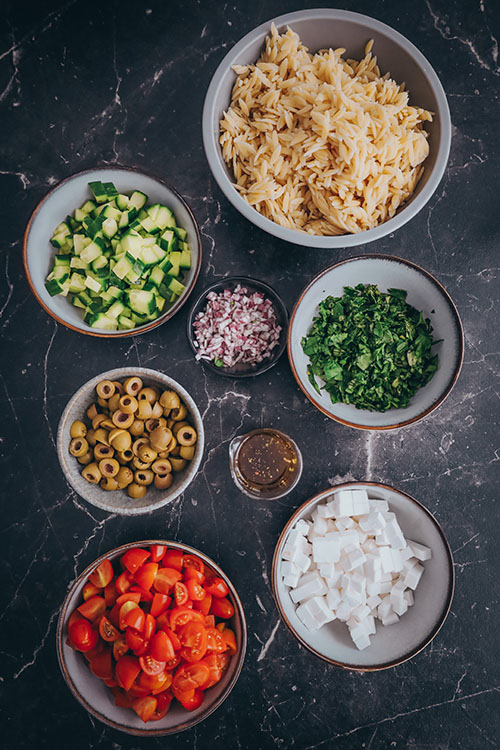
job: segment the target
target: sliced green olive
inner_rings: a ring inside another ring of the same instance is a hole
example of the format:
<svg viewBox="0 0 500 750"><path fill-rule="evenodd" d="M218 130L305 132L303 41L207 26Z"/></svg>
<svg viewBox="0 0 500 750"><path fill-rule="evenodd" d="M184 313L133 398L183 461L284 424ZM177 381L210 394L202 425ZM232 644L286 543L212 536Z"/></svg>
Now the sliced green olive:
<svg viewBox="0 0 500 750"><path fill-rule="evenodd" d="M72 423L70 430L70 434L71 438L85 437L87 433L87 428L84 422L80 421L81 420L77 420Z"/></svg>
<svg viewBox="0 0 500 750"><path fill-rule="evenodd" d="M89 446L87 440L83 437L79 437L71 440L69 447L70 454L76 457L82 456L89 451Z"/></svg>

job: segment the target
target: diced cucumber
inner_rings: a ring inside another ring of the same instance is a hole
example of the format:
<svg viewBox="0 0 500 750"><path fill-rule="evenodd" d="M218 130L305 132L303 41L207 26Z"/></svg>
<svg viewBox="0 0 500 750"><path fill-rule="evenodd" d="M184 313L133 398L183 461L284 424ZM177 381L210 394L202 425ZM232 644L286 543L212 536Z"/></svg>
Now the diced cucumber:
<svg viewBox="0 0 500 750"><path fill-rule="evenodd" d="M81 206L81 210L87 214L91 213L90 212L96 208L96 204L93 200L88 200Z"/></svg>
<svg viewBox="0 0 500 750"><path fill-rule="evenodd" d="M70 262L70 267L76 269L80 269L84 270L87 268L88 264L78 256L72 256Z"/></svg>
<svg viewBox="0 0 500 750"><path fill-rule="evenodd" d="M178 239L173 229L166 229L162 234L159 240L159 244L162 249L168 252L175 251L177 247Z"/></svg>
<svg viewBox="0 0 500 750"><path fill-rule="evenodd" d="M54 265L57 266L65 266L69 267L70 265L70 260L69 256L65 255L56 255L54 261Z"/></svg>
<svg viewBox="0 0 500 750"><path fill-rule="evenodd" d="M162 311L166 302L165 298L158 294L156 294L156 303L157 309L160 313Z"/></svg>
<svg viewBox="0 0 500 750"><path fill-rule="evenodd" d="M87 237L83 234L77 233L73 235L73 243L74 251L78 256L86 246L92 241Z"/></svg>
<svg viewBox="0 0 500 750"><path fill-rule="evenodd" d="M102 210L102 215L107 218L113 218L117 223L121 216L121 210L117 209L115 205L111 204L107 204L103 211Z"/></svg>
<svg viewBox="0 0 500 750"><path fill-rule="evenodd" d="M92 242L88 245L81 251L80 256L81 260L88 264L94 261L98 257L102 254L102 250L100 246L96 242Z"/></svg>
<svg viewBox="0 0 500 750"><path fill-rule="evenodd" d="M110 306L106 312L107 316L113 319L117 319L125 310L125 306L121 301L117 300Z"/></svg>
<svg viewBox="0 0 500 750"><path fill-rule="evenodd" d="M129 206L129 198L127 195L123 194L118 194L116 198L116 202L117 206L121 211L125 211Z"/></svg>
<svg viewBox="0 0 500 750"><path fill-rule="evenodd" d="M182 250L179 265L181 269L191 269L191 251L188 245L188 247Z"/></svg>
<svg viewBox="0 0 500 750"><path fill-rule="evenodd" d="M91 328L101 329L106 330L115 330L118 328L118 324L117 320L112 319L108 317L105 313L96 313L98 314L91 315L89 319L89 324Z"/></svg>
<svg viewBox="0 0 500 750"><path fill-rule="evenodd" d="M68 235L66 233L62 232L63 233L54 234L50 239L51 244L55 247L59 248L63 247L66 241Z"/></svg>
<svg viewBox="0 0 500 750"><path fill-rule="evenodd" d="M165 274L159 266L155 266L151 271L149 279L155 286L159 288L165 276Z"/></svg>
<svg viewBox="0 0 500 750"><path fill-rule="evenodd" d="M86 309L86 305L81 302L78 296L73 296L71 299L71 303L76 307L80 308L81 309Z"/></svg>
<svg viewBox="0 0 500 750"><path fill-rule="evenodd" d="M85 278L81 274L77 273L73 273L70 278L69 288L69 292L73 294L78 294L85 291L86 288L85 283Z"/></svg>
<svg viewBox="0 0 500 750"><path fill-rule="evenodd" d="M124 251L128 253L135 258L139 257L141 251L142 245L142 238L136 232L129 231L122 237L121 241L121 245Z"/></svg>
<svg viewBox="0 0 500 750"><path fill-rule="evenodd" d="M180 296L185 290L185 286L175 278L171 278L169 283L168 286L169 290L175 294L175 295Z"/></svg>
<svg viewBox="0 0 500 750"><path fill-rule="evenodd" d="M118 328L124 330L130 330L135 328L136 327L136 323L130 318L124 315L120 315L118 319Z"/></svg>
<svg viewBox="0 0 500 750"><path fill-rule="evenodd" d="M107 182L103 184L103 186L106 192L108 198L113 198L118 195L118 192L116 188L112 182Z"/></svg>
<svg viewBox="0 0 500 750"><path fill-rule="evenodd" d="M105 237L110 238L114 236L118 230L118 226L116 220L110 217L105 219L102 226L102 230Z"/></svg>
<svg viewBox="0 0 500 750"><path fill-rule="evenodd" d="M124 279L133 269L133 267L131 263L126 257L122 257L116 264L112 269L113 273L120 279Z"/></svg>
<svg viewBox="0 0 500 750"><path fill-rule="evenodd" d="M101 290L101 283L93 277L89 276L88 275L85 279L85 287L97 293Z"/></svg>
<svg viewBox="0 0 500 750"><path fill-rule="evenodd" d="M185 241L187 237L187 230L181 227L175 226L173 227L174 231L177 236L181 241Z"/></svg>
<svg viewBox="0 0 500 750"><path fill-rule="evenodd" d="M100 204L106 202L108 199L108 195L107 191L105 187L101 181L94 181L89 183L89 186L92 192L96 202Z"/></svg>
<svg viewBox="0 0 500 750"><path fill-rule="evenodd" d="M152 313L156 310L156 298L154 292L141 290L132 290L127 294L128 304L133 312L144 315L148 315Z"/></svg>
<svg viewBox="0 0 500 750"><path fill-rule="evenodd" d="M146 216L146 217L140 220L141 225L145 231L151 234L156 234L160 232L160 229L155 223L150 216Z"/></svg>
<svg viewBox="0 0 500 750"><path fill-rule="evenodd" d="M165 206L160 205L157 213L154 220L157 226L162 230L167 227L171 228L176 226L176 221L173 212Z"/></svg>
<svg viewBox="0 0 500 750"><path fill-rule="evenodd" d="M142 209L147 201L147 195L139 191L134 191L131 196L129 200L129 205L134 208L138 210Z"/></svg>
<svg viewBox="0 0 500 750"><path fill-rule="evenodd" d="M46 289L50 296L55 296L64 293L64 286L62 281L55 279L48 279L45 283Z"/></svg>
<svg viewBox="0 0 500 750"><path fill-rule="evenodd" d="M75 218L78 222L82 222L87 215L88 214L81 209L77 208L74 212L74 216Z"/></svg>

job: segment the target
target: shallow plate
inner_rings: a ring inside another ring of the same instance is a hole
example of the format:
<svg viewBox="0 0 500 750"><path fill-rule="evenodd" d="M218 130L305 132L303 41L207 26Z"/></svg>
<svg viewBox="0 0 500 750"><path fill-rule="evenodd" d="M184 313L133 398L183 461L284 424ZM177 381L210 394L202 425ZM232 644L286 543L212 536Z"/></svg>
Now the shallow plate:
<svg viewBox="0 0 500 750"><path fill-rule="evenodd" d="M59 663L64 679L76 699L96 718L115 729L134 735L145 736L158 736L183 731L206 719L227 697L237 681L243 665L247 640L245 614L236 590L224 572L210 558L199 551L182 543L160 540L148 540L123 545L103 555L85 570L80 575L71 586L61 608L58 621L56 636L56 644ZM232 621L239 649L238 654L232 657L228 670L220 682L210 689L201 707L192 712L185 711L176 701L163 719L144 724L133 710L116 706L111 691L102 680L92 674L83 655L70 648L66 643L66 628L70 615L81 601L81 592L90 573L106 558L112 560L134 547L147 545L160 544L173 548L182 549L185 553L197 555L217 575L224 579L230 590L229 598L234 607L235 611Z"/></svg>
<svg viewBox="0 0 500 750"><path fill-rule="evenodd" d="M104 511L126 515L135 515L157 510L173 500L185 491L194 478L201 462L204 445L204 431L200 413L192 397L177 381L162 373L148 368L132 367L119 368L101 373L85 383L72 397L65 408L59 423L57 437L57 452L61 468L67 480L78 494L88 502ZM172 389L176 391L187 406L190 418L198 436L194 457L183 470L174 474L174 482L170 488L162 491L151 485L143 498L132 500L124 490L108 491L85 480L81 475L82 467L69 452L70 430L72 423L85 417L87 408L96 401L95 387L102 380L122 380L134 376L139 376L147 386L155 386L163 390Z"/></svg>
<svg viewBox="0 0 500 750"><path fill-rule="evenodd" d="M100 337L121 337L137 335L153 329L170 319L184 304L195 285L201 265L201 239L195 218L185 201L175 190L158 178L133 168L107 166L84 171L69 177L58 184L45 196L35 209L26 228L23 244L23 260L28 281L33 293L43 308L60 323L78 332ZM149 202L166 204L174 212L179 224L187 230L187 237L192 253L192 267L187 272L183 281L186 287L185 291L167 311L156 320L130 330L119 330L113 331L94 329L84 322L82 309L73 306L67 297L58 296L51 297L45 287L45 279L53 267L56 250L49 241L55 227L78 207L91 197L89 182L98 180L113 182L120 193L127 193L138 190L147 194Z"/></svg>
<svg viewBox="0 0 500 750"><path fill-rule="evenodd" d="M265 283L252 278L236 276L225 278L214 283L205 289L196 300L188 316L187 329L187 336L193 352L197 354L197 349L194 344L195 338L193 326L196 315L205 308L207 295L211 292L220 293L226 289L233 291L239 284L250 292L260 292L272 302L277 322L282 328L278 344L273 349L271 355L258 364L243 364L239 363L232 367L217 367L213 362L202 359L198 361L213 372L219 375L234 378L252 377L261 374L274 366L282 355L286 346L288 322L288 312L284 303L275 290Z"/></svg>
<svg viewBox="0 0 500 750"><path fill-rule="evenodd" d="M293 373L301 389L317 408L336 421L355 428L371 430L382 430L398 428L415 422L423 418L439 406L450 392L458 377L462 364L464 347L462 324L456 307L444 287L425 270L406 260L392 256L372 254L344 260L325 270L313 279L299 297L291 316L288 338L288 355ZM318 304L328 296L342 296L345 286L355 286L360 283L377 285L382 292L390 288L400 288L408 291L407 302L430 319L433 329L433 339L442 341L432 348L439 358L438 369L427 385L417 391L405 409L390 409L384 413L358 409L352 405L340 403L333 404L328 393L323 390L319 396L309 381L307 374L309 359L303 351L301 341L310 329L313 319L318 313Z"/></svg>
<svg viewBox="0 0 500 750"><path fill-rule="evenodd" d="M304 503L289 520L282 532L275 549L272 567L272 587L277 606L284 621L300 642L318 656L333 664L348 669L363 671L379 670L395 666L411 658L424 649L440 630L450 610L454 588L454 573L452 553L443 531L434 516L414 498L389 486L371 482L361 483L356 482L338 485L320 493ZM365 489L371 498L387 500L391 511L395 513L405 537L430 547L432 551L432 558L424 563L424 572L415 593L415 602L397 624L384 627L376 620L377 632L371 639L371 645L362 651L358 650L352 641L345 623L336 620L313 632L306 629L294 612L296 608L289 595L289 588L283 584L281 571L282 551L289 532L300 518L308 520L317 504L331 497L341 489Z"/></svg>

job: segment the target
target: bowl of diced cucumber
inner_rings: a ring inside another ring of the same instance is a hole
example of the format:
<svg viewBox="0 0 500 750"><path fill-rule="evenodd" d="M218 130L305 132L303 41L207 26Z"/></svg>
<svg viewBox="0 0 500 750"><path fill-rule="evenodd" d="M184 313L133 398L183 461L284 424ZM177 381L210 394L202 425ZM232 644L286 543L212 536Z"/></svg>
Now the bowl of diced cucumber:
<svg viewBox="0 0 500 750"><path fill-rule="evenodd" d="M115 337L134 335L150 330L171 318L185 302L195 285L201 263L201 243L199 230L193 213L180 195L161 180L132 168L110 166L88 170L74 175L55 186L34 210L24 236L23 257L27 278L34 295L45 310L60 323L79 332L102 337Z"/></svg>

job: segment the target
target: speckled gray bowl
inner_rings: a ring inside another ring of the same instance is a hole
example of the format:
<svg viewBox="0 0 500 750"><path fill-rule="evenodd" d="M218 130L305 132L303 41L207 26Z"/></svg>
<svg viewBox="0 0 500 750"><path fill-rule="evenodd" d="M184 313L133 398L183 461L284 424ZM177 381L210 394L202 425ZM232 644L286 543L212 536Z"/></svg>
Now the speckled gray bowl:
<svg viewBox="0 0 500 750"><path fill-rule="evenodd" d="M136 515L150 512L164 506L183 493L195 477L201 461L204 445L204 431L200 413L194 401L187 391L176 381L168 376L152 369L137 367L112 369L96 376L84 384L72 397L65 408L58 426L57 443L57 451L60 464L67 480L78 494L89 503L107 512L128 515ZM71 424L76 420L84 419L87 408L96 400L95 387L102 379L121 380L133 376L140 376L146 385L175 390L187 406L191 420L197 432L198 438L194 457L183 471L174 474L174 482L168 490L160 490L150 486L145 496L140 499L131 499L125 491L107 491L86 481L81 475L82 467L68 451Z"/></svg>
<svg viewBox="0 0 500 750"><path fill-rule="evenodd" d="M289 13L265 22L243 37L226 55L215 72L207 92L203 113L203 138L206 155L213 175L224 194L238 211L261 229L281 239L300 245L327 249L355 246L376 240L395 231L418 213L434 193L443 175L448 160L451 138L451 119L445 93L435 72L428 61L410 41L386 24L364 15L348 11L328 8L320 8ZM360 60L363 56L365 45L370 39L374 40L373 52L377 57L382 73L389 72L396 81L405 83L410 92L410 102L435 113L434 122L425 124L429 134L430 153L425 163L425 171L411 199L402 206L393 218L371 230L338 236L316 236L285 228L266 218L246 202L234 187L234 180L223 159L219 142L219 123L224 111L228 109L236 76L231 66L255 63L261 53L265 38L273 21L281 33L290 25L311 52L326 48L346 47L346 57Z"/></svg>

